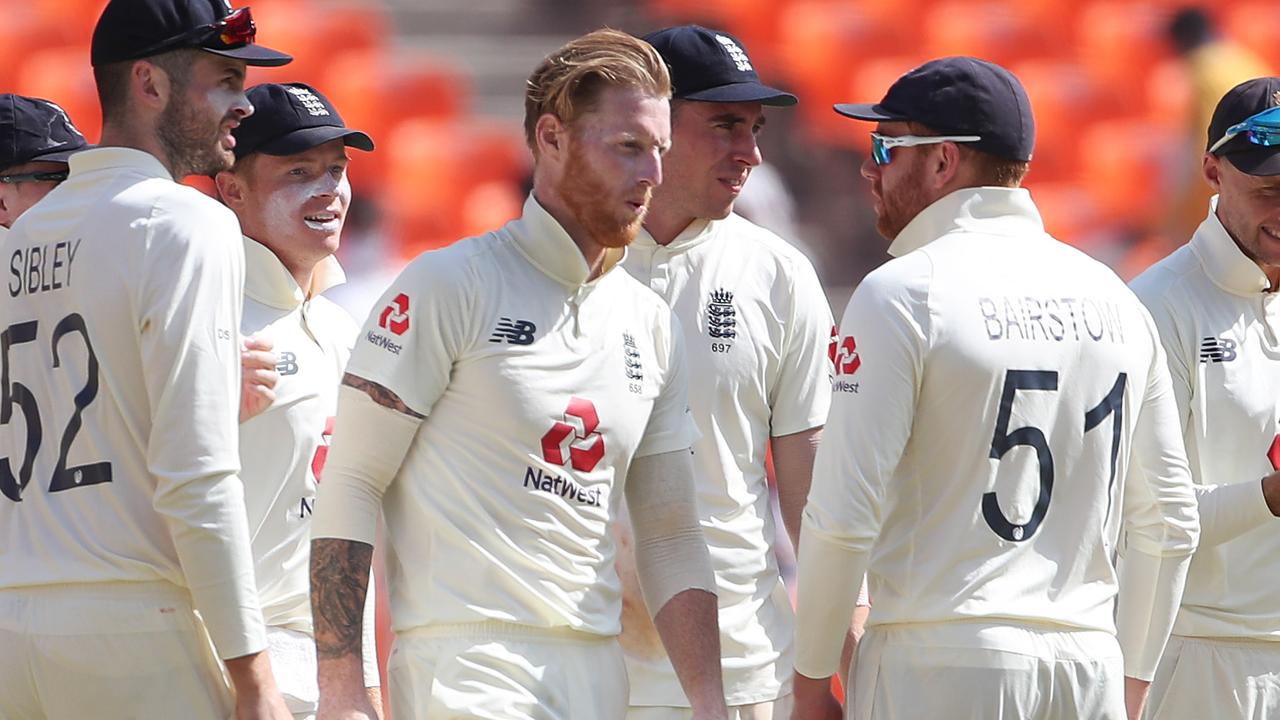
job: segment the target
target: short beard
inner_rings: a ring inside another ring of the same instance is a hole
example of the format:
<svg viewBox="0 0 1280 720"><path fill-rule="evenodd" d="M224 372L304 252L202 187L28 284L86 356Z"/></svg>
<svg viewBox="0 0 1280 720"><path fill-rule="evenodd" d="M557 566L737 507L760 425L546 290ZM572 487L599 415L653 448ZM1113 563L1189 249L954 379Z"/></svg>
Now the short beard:
<svg viewBox="0 0 1280 720"><path fill-rule="evenodd" d="M882 195L881 199L882 211L877 220L877 229L883 237L891 241L895 239L915 217L928 206L920 183L923 172L923 163L912 157L913 163L910 171L900 184L892 206L881 188Z"/></svg>
<svg viewBox="0 0 1280 720"><path fill-rule="evenodd" d="M220 118L211 126L203 116L186 102L193 58L181 51L155 57L155 61L170 78L170 98L157 120L157 139L167 157L175 178L179 180L190 175L212 176L231 167L234 161L234 155L219 145L219 129L224 118Z"/></svg>
<svg viewBox="0 0 1280 720"><path fill-rule="evenodd" d="M626 223L599 202L603 199L608 199L610 195L607 185L602 177L587 161L576 145L571 144L565 174L558 190L566 205L592 241L606 248L624 248L634 241L642 225L644 213ZM646 209L652 196L652 189L646 189Z"/></svg>

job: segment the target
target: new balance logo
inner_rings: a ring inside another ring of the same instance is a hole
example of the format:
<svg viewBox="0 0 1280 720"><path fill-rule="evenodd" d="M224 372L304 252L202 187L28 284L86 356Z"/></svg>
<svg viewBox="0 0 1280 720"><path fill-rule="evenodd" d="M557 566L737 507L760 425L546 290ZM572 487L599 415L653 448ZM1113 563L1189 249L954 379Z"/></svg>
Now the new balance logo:
<svg viewBox="0 0 1280 720"><path fill-rule="evenodd" d="M530 345L535 341L536 325L532 322L525 320L516 320L506 317L501 317L495 329L489 339L490 343L504 343L518 345Z"/></svg>
<svg viewBox="0 0 1280 720"><path fill-rule="evenodd" d="M280 353L276 369L281 376L287 376L297 374L299 369L295 353L285 351Z"/></svg>
<svg viewBox="0 0 1280 720"><path fill-rule="evenodd" d="M708 334L714 338L736 338L736 311L733 305L733 293L722 288L711 293L707 309L708 317Z"/></svg>
<svg viewBox="0 0 1280 720"><path fill-rule="evenodd" d="M1234 361L1237 357L1236 342L1230 339L1207 336L1202 339L1199 357L1201 363L1209 362L1218 363Z"/></svg>

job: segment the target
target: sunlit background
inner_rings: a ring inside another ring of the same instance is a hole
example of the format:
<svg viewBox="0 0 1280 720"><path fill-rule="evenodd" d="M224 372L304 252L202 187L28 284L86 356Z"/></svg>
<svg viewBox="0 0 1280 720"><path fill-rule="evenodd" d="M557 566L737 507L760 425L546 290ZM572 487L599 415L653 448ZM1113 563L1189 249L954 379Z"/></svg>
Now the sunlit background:
<svg viewBox="0 0 1280 720"><path fill-rule="evenodd" d="M262 43L292 53L297 61L281 69L250 69L250 82L302 80L328 94L350 125L373 134L379 150L354 158L351 174L357 196L342 253L353 282L338 298L361 316L402 263L420 252L496 226L519 213L530 163L520 135L523 80L542 56L576 34L607 24L640 34L666 25L694 21L738 35L763 79L799 94L799 107L772 109L762 144L767 166L753 174L740 210L796 243L815 261L838 315L853 284L884 259L885 242L876 236L866 186L858 174L871 126L834 115L832 102L878 100L895 77L930 57L966 53L1004 64L1028 87L1039 129L1029 185L1051 231L1130 276L1186 239L1205 212L1206 191L1197 173L1208 113L1216 99L1235 82L1280 68L1280 2L1248 0L1202 6L1209 25L1179 52L1170 26L1186 0L621 0L613 3L564 0L256 0L252 5ZM99 135L100 117L88 62L88 43L102 0L7 0L0 26L0 87L61 103L92 141Z"/></svg>

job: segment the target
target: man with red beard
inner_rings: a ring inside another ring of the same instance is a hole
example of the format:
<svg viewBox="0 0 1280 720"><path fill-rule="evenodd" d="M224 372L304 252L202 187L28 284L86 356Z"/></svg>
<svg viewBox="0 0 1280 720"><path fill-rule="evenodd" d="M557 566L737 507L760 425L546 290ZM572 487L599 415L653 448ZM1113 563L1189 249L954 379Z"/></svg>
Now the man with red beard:
<svg viewBox="0 0 1280 720"><path fill-rule="evenodd" d="M1034 125L1029 101L1018 79L1002 67L973 58L953 57L929 62L899 77L879 103L835 106L846 117L876 121L871 156L862 167L876 199L878 225L895 257L863 279L849 302L838 331L852 358L835 390L802 526L798 577L795 718L827 720L841 717L828 686L864 572L874 600L850 682L848 718L1135 718L1170 628L1200 529L1171 381L1153 322L1137 298L1107 267L1048 235L1028 191L1020 187L1033 151ZM1116 554L1123 556L1123 578L1116 578Z"/></svg>
<svg viewBox="0 0 1280 720"><path fill-rule="evenodd" d="M237 433L243 252L237 220L227 208L175 180L224 170L232 164L232 129L253 111L243 90L246 65L284 65L290 57L253 44L255 30L247 10L205 0L112 0L101 13L90 49L104 118L101 146L70 157L70 176L18 219L5 244L15 270L0 315L4 333L5 457L0 480L0 696L0 714L16 717L175 718L289 718L272 676L254 578L239 470ZM224 659L234 696L211 649Z"/></svg>
<svg viewBox="0 0 1280 720"><path fill-rule="evenodd" d="M389 664L392 707L411 717L622 718L627 711L627 678L618 636L621 603L612 530L625 496L635 531L640 579L648 606L697 718L724 718L714 578L698 522L689 448L697 433L689 417L682 336L669 307L618 265L640 227L654 187L661 183L661 154L669 144L669 73L652 47L624 33L603 29L575 39L547 57L527 82L525 131L535 159L534 187L520 218L495 231L416 258L387 291L358 338L340 393L337 424L313 523L312 588L320 676L321 716L368 717L372 713L359 682L360 618L379 508L386 519L389 590L397 642Z"/></svg>
<svg viewBox="0 0 1280 720"><path fill-rule="evenodd" d="M321 293L345 280L335 257L351 197L348 148L372 152L374 144L367 134L346 127L337 109L319 91L300 83L255 85L246 95L256 110L234 130L236 165L216 176L219 197L235 212L243 231L246 263L242 333L270 339L278 357L275 400L264 412L240 424L241 470L259 593L267 629L268 644L279 686L296 719L314 718L318 697L308 573L311 519L336 409L338 387L359 328L348 314ZM367 602L364 615L363 680L373 704L378 707L380 694L374 638L373 602Z"/></svg>

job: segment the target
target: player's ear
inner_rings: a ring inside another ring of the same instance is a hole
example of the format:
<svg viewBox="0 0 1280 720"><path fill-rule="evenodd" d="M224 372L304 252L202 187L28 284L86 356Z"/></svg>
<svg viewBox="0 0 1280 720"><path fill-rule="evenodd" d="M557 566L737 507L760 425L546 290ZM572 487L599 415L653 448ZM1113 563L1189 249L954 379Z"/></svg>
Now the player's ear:
<svg viewBox="0 0 1280 720"><path fill-rule="evenodd" d="M952 182L961 173L962 154L958 146L952 142L945 142L937 145L937 152L930 157L930 164L928 168L936 188L943 188Z"/></svg>
<svg viewBox="0 0 1280 720"><path fill-rule="evenodd" d="M136 101L156 112L162 111L170 100L173 88L170 78L159 66L146 60L139 60L132 63L129 74L129 84L130 92Z"/></svg>
<svg viewBox="0 0 1280 720"><path fill-rule="evenodd" d="M229 207L234 210L243 207L247 190L243 179L232 171L221 171L214 178L219 198Z"/></svg>
<svg viewBox="0 0 1280 720"><path fill-rule="evenodd" d="M535 127L534 136L538 151L538 156L559 159L567 152L566 144L568 127L559 117L551 113L545 113L538 118Z"/></svg>
<svg viewBox="0 0 1280 720"><path fill-rule="evenodd" d="M1217 156L1211 153L1205 153L1203 160L1202 169L1203 176L1215 193L1220 192L1221 178L1221 159Z"/></svg>

